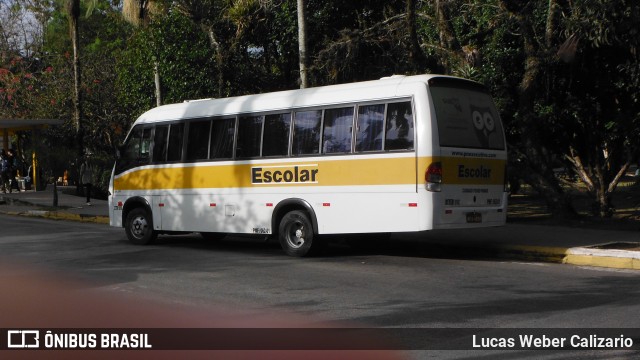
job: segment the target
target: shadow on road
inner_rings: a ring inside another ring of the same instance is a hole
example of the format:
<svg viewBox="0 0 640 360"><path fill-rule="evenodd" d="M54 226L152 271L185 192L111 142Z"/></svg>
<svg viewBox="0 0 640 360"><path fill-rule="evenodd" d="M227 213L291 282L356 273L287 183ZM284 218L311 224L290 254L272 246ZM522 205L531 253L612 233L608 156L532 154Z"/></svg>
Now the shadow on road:
<svg viewBox="0 0 640 360"><path fill-rule="evenodd" d="M460 260L479 260L484 261L495 260L496 250L480 246L468 247L457 245L448 245L431 241L428 237L423 241L391 237L387 234L349 235L324 236L323 240L326 244L323 251L315 258L331 258L380 255L419 258L430 258ZM182 248L206 251L221 251L252 255L261 255L286 256L282 251L277 239L260 236L250 236L228 235L221 239L213 241L204 239L197 233L180 235L160 235L153 246Z"/></svg>

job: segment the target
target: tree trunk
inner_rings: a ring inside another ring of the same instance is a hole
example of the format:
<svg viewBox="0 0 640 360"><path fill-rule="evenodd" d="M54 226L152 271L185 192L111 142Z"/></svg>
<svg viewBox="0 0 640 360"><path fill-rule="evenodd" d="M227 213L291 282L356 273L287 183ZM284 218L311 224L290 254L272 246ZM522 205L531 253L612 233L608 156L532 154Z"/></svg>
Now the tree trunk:
<svg viewBox="0 0 640 360"><path fill-rule="evenodd" d="M413 72L416 73L420 71L423 55L418 39L417 31L416 12L416 0L407 0L407 16L406 21L409 34L409 41L408 52L409 64Z"/></svg>
<svg viewBox="0 0 640 360"><path fill-rule="evenodd" d="M442 47L450 50L458 54L462 49L460 43L457 39L449 13L449 8L450 2L443 0L436 0L437 23L441 45Z"/></svg>
<svg viewBox="0 0 640 360"><path fill-rule="evenodd" d="M205 25L206 30L209 40L211 46L214 51L215 55L215 59L217 67L217 97L219 98L223 97L224 91L224 62L225 60L220 43L217 39L217 37L214 31L214 26L210 24Z"/></svg>
<svg viewBox="0 0 640 360"><path fill-rule="evenodd" d="M299 61L300 83L300 88L305 88L309 87L307 75L307 53L306 32L305 7L305 0L297 0L297 8L298 30L299 52Z"/></svg>
<svg viewBox="0 0 640 360"><path fill-rule="evenodd" d="M73 53L74 92L73 105L74 103L74 114L73 116L76 133L77 159L78 173L79 175L79 167L84 154L84 140L83 117L81 82L81 74L79 54L79 43L78 24L80 13L80 0L69 0L67 4L67 10L69 18L70 35L72 43ZM81 190L81 185L78 181L76 192L79 194Z"/></svg>
<svg viewBox="0 0 640 360"><path fill-rule="evenodd" d="M161 107L162 103L162 95L161 84L161 80L159 72L159 63L157 59L154 59L153 69L154 73L155 92L156 98L156 105Z"/></svg>
<svg viewBox="0 0 640 360"><path fill-rule="evenodd" d="M630 153L624 165L623 163L615 175L608 174L607 168L608 164L603 166L599 164L591 165L585 165L580 157L574 149L570 149L570 154L566 158L571 164L578 175L587 188L588 193L592 196L593 202L592 201L591 211L593 215L604 218L612 216L615 210L612 201L612 195L621 180L632 164L632 157Z"/></svg>

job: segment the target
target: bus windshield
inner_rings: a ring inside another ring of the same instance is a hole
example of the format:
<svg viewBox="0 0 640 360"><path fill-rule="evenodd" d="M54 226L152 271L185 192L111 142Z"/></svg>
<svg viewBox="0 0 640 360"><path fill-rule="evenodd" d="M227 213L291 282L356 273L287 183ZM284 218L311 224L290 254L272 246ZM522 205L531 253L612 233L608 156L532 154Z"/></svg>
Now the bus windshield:
<svg viewBox="0 0 640 360"><path fill-rule="evenodd" d="M496 108L491 97L481 85L456 79L436 79L430 83L430 90L436 114L440 142L440 146L447 147L472 148L498 150L505 150L505 145L503 127Z"/></svg>

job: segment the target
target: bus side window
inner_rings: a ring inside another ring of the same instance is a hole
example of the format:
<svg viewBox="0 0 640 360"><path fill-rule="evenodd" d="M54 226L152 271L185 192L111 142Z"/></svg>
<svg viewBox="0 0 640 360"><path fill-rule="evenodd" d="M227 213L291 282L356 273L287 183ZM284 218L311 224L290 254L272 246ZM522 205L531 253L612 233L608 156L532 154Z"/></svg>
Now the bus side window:
<svg viewBox="0 0 640 360"><path fill-rule="evenodd" d="M306 111L296 112L294 118L294 130L292 148L292 155L306 155L317 154L319 153L320 131L322 111L318 110Z"/></svg>
<svg viewBox="0 0 640 360"><path fill-rule="evenodd" d="M323 153L351 153L351 147L354 109L352 106L347 108L331 109L325 109L323 137Z"/></svg>
<svg viewBox="0 0 640 360"><path fill-rule="evenodd" d="M182 160L182 154L184 135L184 123L178 123L174 124L171 124L169 133L167 155L167 161L178 161Z"/></svg>
<svg viewBox="0 0 640 360"><path fill-rule="evenodd" d="M414 129L414 125L411 104L410 102L401 102L399 103L389 103L387 107L385 143L385 150L413 150Z"/></svg>
<svg viewBox="0 0 640 360"><path fill-rule="evenodd" d="M384 112L385 108L385 104L373 105L359 106L357 122L356 145L356 151L362 152L365 151L381 151L383 147Z"/></svg>
<svg viewBox="0 0 640 360"><path fill-rule="evenodd" d="M260 156L262 131L265 115L260 115L258 116L247 116L239 118L236 147L236 158L247 158Z"/></svg>
<svg viewBox="0 0 640 360"><path fill-rule="evenodd" d="M288 154L291 119L291 113L286 113L284 114L277 114L267 115L265 118L263 142L262 156L287 156Z"/></svg>
<svg viewBox="0 0 640 360"><path fill-rule="evenodd" d="M225 119L213 120L211 133L210 148L210 152L209 159L230 159L233 155L233 147L235 128L235 118Z"/></svg>
<svg viewBox="0 0 640 360"><path fill-rule="evenodd" d="M152 160L154 163L158 163L166 161L167 147L167 139L168 135L169 127L168 125L164 125L160 126L156 126L155 131L154 137L153 148Z"/></svg>
<svg viewBox="0 0 640 360"><path fill-rule="evenodd" d="M204 121L194 121L189 123L186 160L202 160L208 158L211 121L209 119Z"/></svg>

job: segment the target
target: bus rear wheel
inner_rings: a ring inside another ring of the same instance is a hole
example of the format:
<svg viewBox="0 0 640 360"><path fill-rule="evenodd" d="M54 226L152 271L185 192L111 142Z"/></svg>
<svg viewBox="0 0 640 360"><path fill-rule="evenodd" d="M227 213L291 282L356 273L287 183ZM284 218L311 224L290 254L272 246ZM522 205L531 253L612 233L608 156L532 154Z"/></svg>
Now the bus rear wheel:
<svg viewBox="0 0 640 360"><path fill-rule="evenodd" d="M130 211L127 216L125 222L125 231L130 242L137 245L145 245L153 243L157 237L157 233L153 229L153 224L151 216L149 212L142 208L137 208Z"/></svg>
<svg viewBox="0 0 640 360"><path fill-rule="evenodd" d="M313 226L306 213L298 210L287 212L279 223L279 241L282 248L288 255L299 257L309 256L314 254L319 251L321 244L313 229Z"/></svg>

